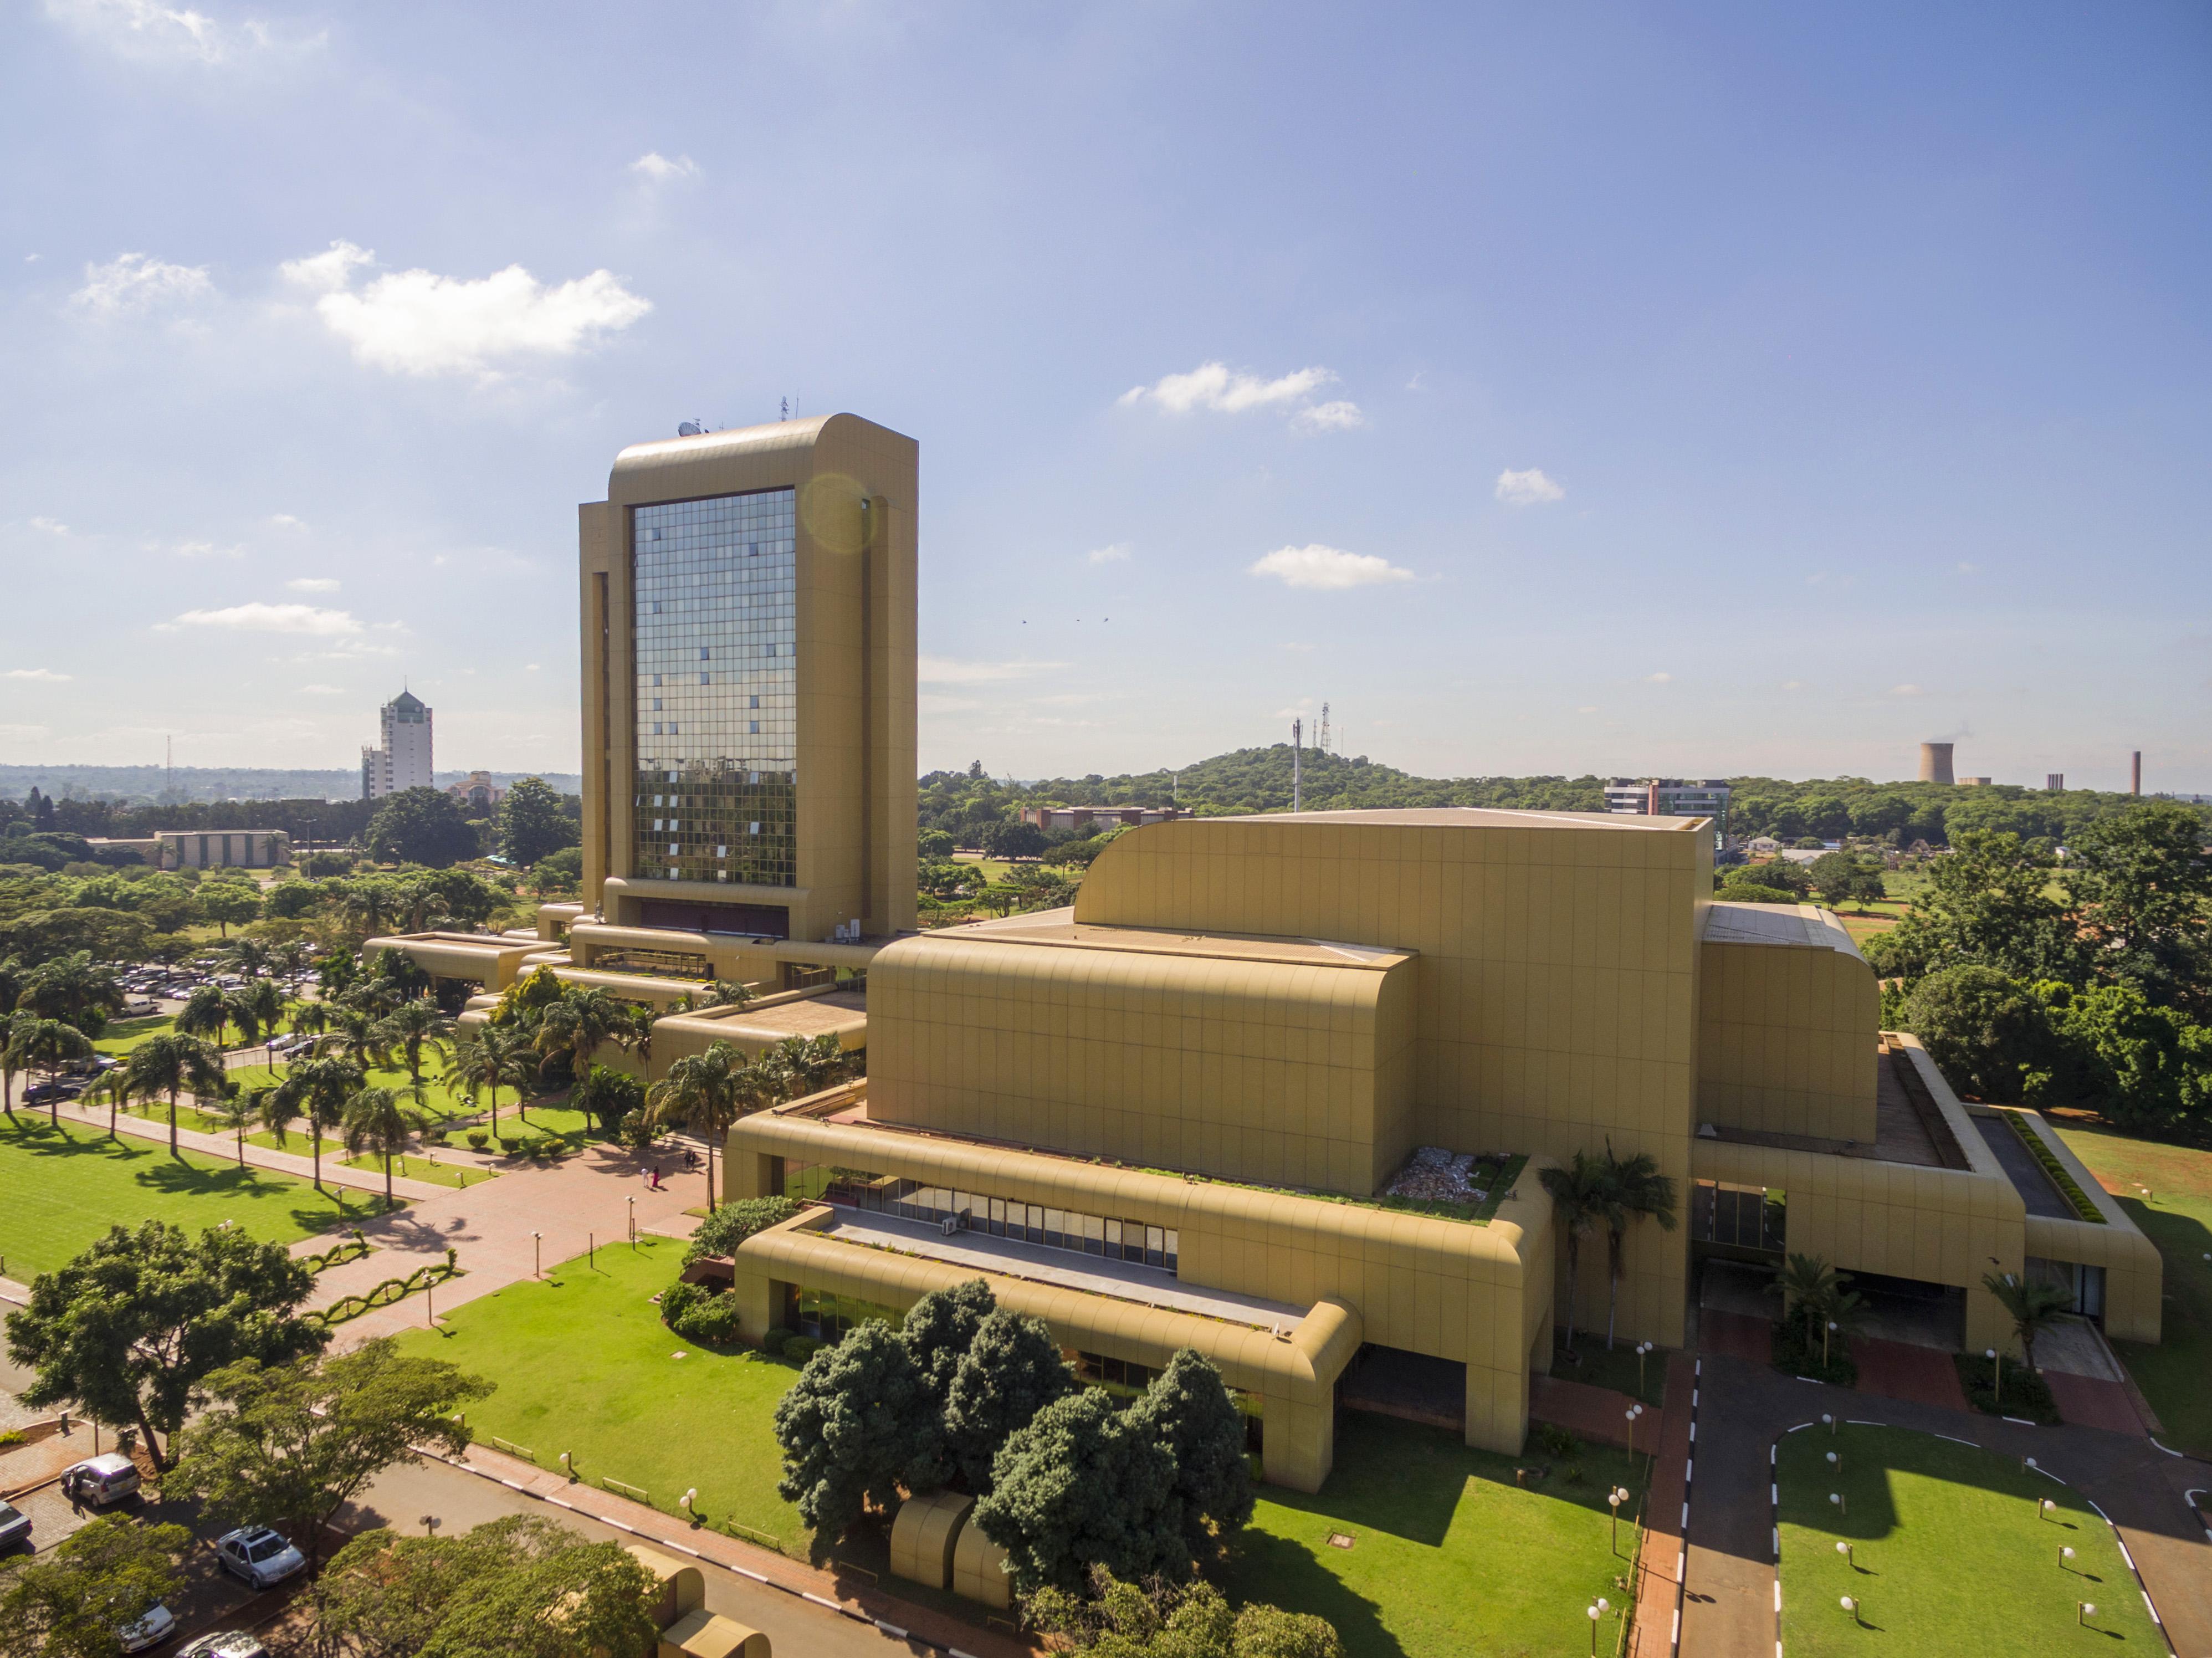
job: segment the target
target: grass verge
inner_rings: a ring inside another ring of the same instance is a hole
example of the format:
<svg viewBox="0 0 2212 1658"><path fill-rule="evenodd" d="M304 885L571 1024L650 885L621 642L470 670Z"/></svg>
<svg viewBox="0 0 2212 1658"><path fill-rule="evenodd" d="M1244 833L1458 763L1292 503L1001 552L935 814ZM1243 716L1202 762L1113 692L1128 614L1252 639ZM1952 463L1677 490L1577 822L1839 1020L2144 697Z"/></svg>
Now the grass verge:
<svg viewBox="0 0 2212 1658"><path fill-rule="evenodd" d="M2080 1121L2047 1115L2064 1141L2160 1250L2163 1261L2164 1315L2160 1345L2115 1341L2114 1346L2165 1428L2162 1442L2202 1456L2212 1456L2212 1391L2204 1382L2212 1374L2212 1151L2136 1139Z"/></svg>
<svg viewBox="0 0 2212 1658"><path fill-rule="evenodd" d="M1563 1348L1555 1347L1550 1373L1553 1377L1611 1389L1626 1394L1655 1408L1663 1406L1666 1390L1666 1369L1669 1351L1656 1347L1639 1361L1632 1343L1619 1343L1608 1351L1601 1337L1594 1340L1583 1333L1577 1341L1575 1356L1571 1357Z"/></svg>
<svg viewBox="0 0 2212 1658"><path fill-rule="evenodd" d="M2002 1652L2023 1657L2115 1651L2116 1639L2142 1653L2165 1651L2109 1527L2073 1490L1990 1451L1905 1430L1845 1425L1832 1437L1814 1428L1784 1436L1779 1455L1782 1649L1794 1658L1883 1649L1917 1654ZM2083 1627L2076 1616L2081 1600L2099 1606L2093 1627ZM1863 1602L1861 1622L1840 1607L1844 1594ZM2036 1508L2046 1497L2059 1505L2048 1520ZM1824 1463L1831 1449L1842 1456L1840 1473ZM1831 1491L1844 1497L1847 1514L1826 1500ZM2076 1558L2062 1566L2058 1550L2071 1546ZM1838 1541L1852 1545L1849 1558L1835 1549Z"/></svg>

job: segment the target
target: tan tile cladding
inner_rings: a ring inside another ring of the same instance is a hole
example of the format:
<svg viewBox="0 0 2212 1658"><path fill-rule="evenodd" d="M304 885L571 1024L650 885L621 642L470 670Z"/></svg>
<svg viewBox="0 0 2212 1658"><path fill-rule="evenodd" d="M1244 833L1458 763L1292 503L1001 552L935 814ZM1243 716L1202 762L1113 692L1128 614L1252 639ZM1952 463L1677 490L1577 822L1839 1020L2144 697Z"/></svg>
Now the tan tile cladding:
<svg viewBox="0 0 2212 1658"><path fill-rule="evenodd" d="M1871 1144L1876 1138L1876 1047L1868 1035L1880 1023L1880 995L1874 975L1833 914L1803 905L1796 917L1810 936L1803 944L1717 940L1711 929L1700 948L1702 970L1698 1017L1698 1117L1742 1128Z"/></svg>

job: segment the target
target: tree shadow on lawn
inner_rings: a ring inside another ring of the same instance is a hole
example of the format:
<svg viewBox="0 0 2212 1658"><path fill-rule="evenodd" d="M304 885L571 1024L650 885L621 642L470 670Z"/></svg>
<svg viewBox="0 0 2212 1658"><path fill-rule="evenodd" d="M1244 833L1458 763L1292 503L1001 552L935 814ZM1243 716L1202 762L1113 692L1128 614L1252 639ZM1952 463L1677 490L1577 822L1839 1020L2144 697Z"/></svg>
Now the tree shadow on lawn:
<svg viewBox="0 0 2212 1658"><path fill-rule="evenodd" d="M1266 1600L1295 1612L1319 1616L1337 1631L1346 1653L1355 1658L1402 1658L1404 1649L1398 1637L1382 1624L1378 1605L1353 1591L1299 1542L1248 1527L1235 1544L1233 1562L1223 1576L1240 1600ZM1267 1488L1269 1497L1277 1496L1273 1488Z"/></svg>

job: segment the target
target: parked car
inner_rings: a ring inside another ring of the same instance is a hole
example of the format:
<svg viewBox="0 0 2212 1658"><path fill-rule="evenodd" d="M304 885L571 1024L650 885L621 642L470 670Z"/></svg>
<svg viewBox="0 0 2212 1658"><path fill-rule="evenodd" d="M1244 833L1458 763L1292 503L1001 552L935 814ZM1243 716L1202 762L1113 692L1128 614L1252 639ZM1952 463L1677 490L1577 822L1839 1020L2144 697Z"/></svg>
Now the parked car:
<svg viewBox="0 0 2212 1658"><path fill-rule="evenodd" d="M179 1649L174 1658L267 1658L266 1649L255 1636L244 1631L230 1631L213 1633L198 1637Z"/></svg>
<svg viewBox="0 0 2212 1658"><path fill-rule="evenodd" d="M27 1089L22 1097L27 1102L42 1103L47 1101L73 1099L82 1093L87 1085L86 1078L60 1078L40 1082Z"/></svg>
<svg viewBox="0 0 2212 1658"><path fill-rule="evenodd" d="M136 1466L126 1455L110 1452L71 1466L62 1476L61 1486L65 1497L95 1508L108 1506L138 1491L143 1480Z"/></svg>
<svg viewBox="0 0 2212 1658"><path fill-rule="evenodd" d="M20 1544L29 1546L32 1523L29 1518L4 1500L0 1502L0 1553L4 1553Z"/></svg>
<svg viewBox="0 0 2212 1658"><path fill-rule="evenodd" d="M256 1590L265 1588L304 1569L306 1563L302 1553L285 1538L265 1526L237 1529L218 1539L216 1547L220 1565Z"/></svg>
<svg viewBox="0 0 2212 1658"><path fill-rule="evenodd" d="M116 1631L122 1651L128 1655L143 1652L171 1638L177 1631L178 1619L164 1605L157 1602L137 1620Z"/></svg>

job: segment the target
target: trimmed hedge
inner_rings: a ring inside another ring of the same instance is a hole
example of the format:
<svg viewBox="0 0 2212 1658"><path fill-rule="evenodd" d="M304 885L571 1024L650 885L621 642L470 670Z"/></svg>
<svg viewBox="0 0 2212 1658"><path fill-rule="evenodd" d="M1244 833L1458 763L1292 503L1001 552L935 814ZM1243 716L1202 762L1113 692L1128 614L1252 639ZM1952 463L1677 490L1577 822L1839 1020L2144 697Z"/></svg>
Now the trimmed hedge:
<svg viewBox="0 0 2212 1658"><path fill-rule="evenodd" d="M326 1327L349 1321L378 1307L392 1304L415 1292L459 1274L454 1251L449 1248L445 1261L430 1263L414 1270L404 1278L386 1278L364 1295L346 1295L326 1309L311 1310L303 1316L319 1321Z"/></svg>
<svg viewBox="0 0 2212 1658"><path fill-rule="evenodd" d="M2008 1110L2001 1113L2011 1124L2013 1129L2082 1220L2097 1224L2109 1224L2105 1217L2037 1132L2027 1125L2021 1112Z"/></svg>

